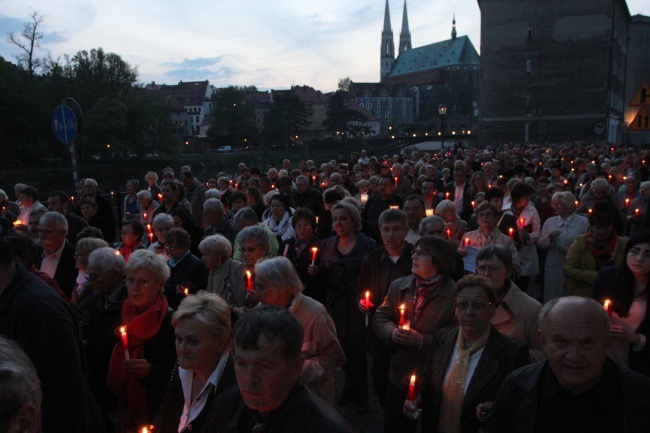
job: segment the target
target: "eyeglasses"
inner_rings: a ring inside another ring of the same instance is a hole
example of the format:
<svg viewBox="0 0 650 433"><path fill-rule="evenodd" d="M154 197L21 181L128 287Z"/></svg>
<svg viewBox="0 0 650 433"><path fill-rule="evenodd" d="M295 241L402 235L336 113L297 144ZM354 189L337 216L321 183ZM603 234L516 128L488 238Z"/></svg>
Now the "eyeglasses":
<svg viewBox="0 0 650 433"><path fill-rule="evenodd" d="M128 285L138 287L136 286L148 287L151 283L150 281L143 279L137 279L129 277L125 279L126 284Z"/></svg>
<svg viewBox="0 0 650 433"><path fill-rule="evenodd" d="M500 271L502 269L501 268L490 266L480 266L476 267L477 274L488 274L492 275Z"/></svg>
<svg viewBox="0 0 650 433"><path fill-rule="evenodd" d="M173 228L171 227L158 227L154 228L154 231L160 233L164 233L168 232Z"/></svg>
<svg viewBox="0 0 650 433"><path fill-rule="evenodd" d="M241 253L245 253L247 252L252 253L256 251L257 249L257 247L247 248L240 247L240 249Z"/></svg>
<svg viewBox="0 0 650 433"><path fill-rule="evenodd" d="M417 250L412 253L412 258L419 258L432 257L431 254L424 252L421 250Z"/></svg>
<svg viewBox="0 0 650 433"><path fill-rule="evenodd" d="M491 212L479 212L481 213L477 213L477 216L481 218L490 218L494 217L494 214Z"/></svg>
<svg viewBox="0 0 650 433"><path fill-rule="evenodd" d="M295 229L296 230L306 230L311 228L312 227L311 224L296 224Z"/></svg>
<svg viewBox="0 0 650 433"><path fill-rule="evenodd" d="M488 306L492 304L492 302L485 302L473 301L469 302L465 301L461 301L456 303L456 308L460 311L466 311L471 305L471 308L475 311L480 311L484 309Z"/></svg>

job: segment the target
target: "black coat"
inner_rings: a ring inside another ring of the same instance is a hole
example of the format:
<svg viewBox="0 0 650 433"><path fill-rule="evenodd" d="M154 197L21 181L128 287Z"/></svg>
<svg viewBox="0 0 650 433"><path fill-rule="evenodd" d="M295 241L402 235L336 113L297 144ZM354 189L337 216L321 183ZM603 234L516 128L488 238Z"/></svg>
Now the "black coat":
<svg viewBox="0 0 650 433"><path fill-rule="evenodd" d="M171 308L176 309L185 295L177 293L176 286L188 286L190 293L194 294L201 290L206 290L209 272L204 263L198 258L190 253L182 259L175 267L171 268L171 275L165 284L164 293Z"/></svg>
<svg viewBox="0 0 650 433"><path fill-rule="evenodd" d="M308 274L308 268L311 264L311 247L318 247L319 251L316 256L315 265L320 266L320 248L322 243L319 239L314 237L307 247L302 251L300 255L297 255L295 247L295 238L288 239L280 244L278 250L278 256L284 256L291 261L304 287L303 294L312 298L325 305L327 296L327 282L320 276L316 275L312 276Z"/></svg>
<svg viewBox="0 0 650 433"><path fill-rule="evenodd" d="M78 271L75 266L75 255L76 251L75 247L66 240L62 253L53 278L57 283L65 295L70 299L78 275ZM39 247L39 252L34 259L34 264L37 269L40 269L43 257L43 249Z"/></svg>
<svg viewBox="0 0 650 433"><path fill-rule="evenodd" d="M461 433L474 433L479 431L480 423L476 416L476 406L481 403L494 401L498 390L506 376L516 369L530 363L530 358L528 350L525 345L498 332L495 327L491 327L491 332L470 382L466 385L466 389L461 416ZM423 431L436 432L438 426L439 412L442 400L442 390L444 386L444 379L455 345L460 329L459 325L453 325L437 331L433 344L428 353L423 381L430 380L431 386L423 388Z"/></svg>
<svg viewBox="0 0 650 433"><path fill-rule="evenodd" d="M469 192L470 188L470 183L467 179L464 184L463 203L463 210L460 215L461 219L468 221L470 217L473 213L473 209L471 203L474 198ZM456 185L455 181L451 181L445 185L445 198L447 193L449 193L449 200L453 202L455 199L455 193Z"/></svg>

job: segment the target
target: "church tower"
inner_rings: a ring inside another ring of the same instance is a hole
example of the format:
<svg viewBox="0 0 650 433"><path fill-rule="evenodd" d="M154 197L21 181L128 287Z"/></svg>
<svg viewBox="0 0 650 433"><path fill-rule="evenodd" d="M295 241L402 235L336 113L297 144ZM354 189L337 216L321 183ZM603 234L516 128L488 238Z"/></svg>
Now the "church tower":
<svg viewBox="0 0 650 433"><path fill-rule="evenodd" d="M392 69L395 59L395 55L393 34L391 26L390 15L388 0L386 0L385 10L384 25L382 32L382 37L380 59L380 66L381 80L388 75Z"/></svg>
<svg viewBox="0 0 650 433"><path fill-rule="evenodd" d="M412 49L411 40L411 36L409 28L408 21L407 7L406 0L404 0L402 27L400 35L399 50L399 55L404 51Z"/></svg>
<svg viewBox="0 0 650 433"><path fill-rule="evenodd" d="M454 12L452 24L452 29L451 36L452 40L455 40L457 37L457 33L455 25L456 25L455 17L455 13Z"/></svg>

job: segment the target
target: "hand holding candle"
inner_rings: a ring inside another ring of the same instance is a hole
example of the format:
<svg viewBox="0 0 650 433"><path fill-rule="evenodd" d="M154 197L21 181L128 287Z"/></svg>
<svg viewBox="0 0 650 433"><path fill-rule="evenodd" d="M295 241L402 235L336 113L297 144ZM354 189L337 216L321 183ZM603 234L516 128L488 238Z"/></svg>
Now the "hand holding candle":
<svg viewBox="0 0 650 433"><path fill-rule="evenodd" d="M399 308L397 309L399 310L398 323L397 323L400 327L405 325L407 320L408 309L406 308L405 304L401 304Z"/></svg>
<svg viewBox="0 0 650 433"><path fill-rule="evenodd" d="M512 227L511 226L508 230L509 237L512 239L514 239L514 228Z"/></svg>
<svg viewBox="0 0 650 433"><path fill-rule="evenodd" d="M370 291L366 291L364 295L364 299L361 300L361 302L366 311L365 316L365 326L368 327L369 325L369 318L370 310L373 306L373 305L370 299L371 294Z"/></svg>
<svg viewBox="0 0 650 433"><path fill-rule="evenodd" d="M315 264L316 257L319 249L317 248L319 247L312 247L311 250L311 266L314 266Z"/></svg>
<svg viewBox="0 0 650 433"><path fill-rule="evenodd" d="M471 244L471 240L470 239L466 237L463 241L463 251L465 251L467 247Z"/></svg>
<svg viewBox="0 0 650 433"><path fill-rule="evenodd" d="M253 285L252 274L250 270L246 270L246 290L248 291L252 291L253 289Z"/></svg>
<svg viewBox="0 0 650 433"><path fill-rule="evenodd" d="M415 374L413 374L410 378L407 396L406 399L411 402L415 401L417 397L417 379Z"/></svg>
<svg viewBox="0 0 650 433"><path fill-rule="evenodd" d="M611 318L613 313L613 312L611 304L611 300L607 299L605 299L603 304L609 318Z"/></svg>
<svg viewBox="0 0 650 433"><path fill-rule="evenodd" d="M125 360L129 360L130 359L128 347L129 347L128 342L128 327L126 326L120 326L116 331L117 334L120 335L121 341L121 346L124 354Z"/></svg>

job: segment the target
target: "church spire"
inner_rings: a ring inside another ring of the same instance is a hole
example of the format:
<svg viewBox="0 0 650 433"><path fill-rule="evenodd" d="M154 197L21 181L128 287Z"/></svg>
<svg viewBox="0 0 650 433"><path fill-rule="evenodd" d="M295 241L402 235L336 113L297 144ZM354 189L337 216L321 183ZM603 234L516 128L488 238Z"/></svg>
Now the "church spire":
<svg viewBox="0 0 650 433"><path fill-rule="evenodd" d="M380 58L380 71L382 79L388 75L392 69L395 59L395 55L393 34L391 26L390 15L388 0L386 0L385 8L384 25L382 35Z"/></svg>
<svg viewBox="0 0 650 433"><path fill-rule="evenodd" d="M400 36L399 51L399 55L404 51L412 49L411 42L411 36L409 28L408 21L407 5L406 0L404 0L403 14L402 27Z"/></svg>
<svg viewBox="0 0 650 433"><path fill-rule="evenodd" d="M452 23L452 30L451 34L452 40L455 40L457 36L456 27L455 28L456 22L455 18L455 14L454 12Z"/></svg>

